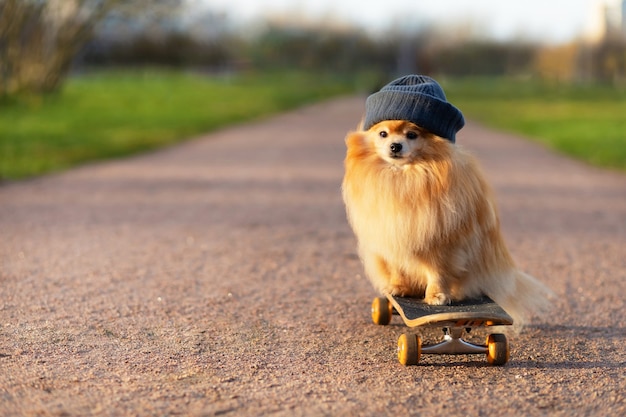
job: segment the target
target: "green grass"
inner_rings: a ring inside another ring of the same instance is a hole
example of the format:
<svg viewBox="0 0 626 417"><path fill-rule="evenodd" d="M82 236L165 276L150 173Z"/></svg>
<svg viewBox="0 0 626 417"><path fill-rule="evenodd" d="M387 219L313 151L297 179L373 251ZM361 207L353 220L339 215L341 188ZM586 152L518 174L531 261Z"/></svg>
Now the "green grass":
<svg viewBox="0 0 626 417"><path fill-rule="evenodd" d="M42 98L24 97L0 104L0 180L17 179L65 169L87 161L123 156L175 143L197 134L228 125L272 114L310 102L352 91L355 82L324 74L286 73L224 77L203 76L198 74L159 71L124 71L95 73L71 78L59 94Z"/></svg>
<svg viewBox="0 0 626 417"><path fill-rule="evenodd" d="M448 80L442 83L449 100L462 110L467 117L500 129L523 134L560 152L598 166L613 168L626 171L626 90L608 86L573 85L567 86L542 84L537 82L499 79L465 79L463 80Z"/></svg>

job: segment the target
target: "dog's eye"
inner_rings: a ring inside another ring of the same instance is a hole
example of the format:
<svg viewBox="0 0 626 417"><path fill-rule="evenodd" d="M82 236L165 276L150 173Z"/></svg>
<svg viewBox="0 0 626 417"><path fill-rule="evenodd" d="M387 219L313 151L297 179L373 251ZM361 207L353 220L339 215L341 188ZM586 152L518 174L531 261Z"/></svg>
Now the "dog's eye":
<svg viewBox="0 0 626 417"><path fill-rule="evenodd" d="M388 134L386 131L382 131L380 132L379 133L380 137L385 138L389 135Z"/></svg>
<svg viewBox="0 0 626 417"><path fill-rule="evenodd" d="M418 137L418 133L417 133L413 131L410 131L406 133L406 138L410 140L416 139Z"/></svg>

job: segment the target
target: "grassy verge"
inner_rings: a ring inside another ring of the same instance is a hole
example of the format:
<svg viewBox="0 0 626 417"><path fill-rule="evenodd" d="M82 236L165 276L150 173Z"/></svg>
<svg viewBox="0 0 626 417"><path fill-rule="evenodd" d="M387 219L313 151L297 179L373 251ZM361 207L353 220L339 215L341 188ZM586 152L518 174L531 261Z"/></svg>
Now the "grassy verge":
<svg viewBox="0 0 626 417"><path fill-rule="evenodd" d="M465 80L450 80L444 83L444 88L449 99L463 111L466 116L491 126L525 135L558 151L595 165L626 170L626 91L607 86L554 86L534 82L497 79L467 79Z"/></svg>
<svg viewBox="0 0 626 417"><path fill-rule="evenodd" d="M231 124L264 116L352 90L355 82L319 74L289 73L224 77L212 77L195 74L159 71L120 71L98 73L72 78L60 94L42 99L23 99L8 103L0 103L0 179L16 179L64 169L87 161L122 156L171 144L197 134Z"/></svg>

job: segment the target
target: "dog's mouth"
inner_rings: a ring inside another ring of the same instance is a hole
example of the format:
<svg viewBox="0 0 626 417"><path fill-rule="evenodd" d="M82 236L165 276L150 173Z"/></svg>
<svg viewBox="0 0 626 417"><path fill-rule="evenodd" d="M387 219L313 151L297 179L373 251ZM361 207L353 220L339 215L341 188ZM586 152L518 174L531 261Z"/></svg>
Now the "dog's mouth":
<svg viewBox="0 0 626 417"><path fill-rule="evenodd" d="M395 159L401 159L405 157L400 153L392 152L391 152L390 151L389 156L390 158Z"/></svg>

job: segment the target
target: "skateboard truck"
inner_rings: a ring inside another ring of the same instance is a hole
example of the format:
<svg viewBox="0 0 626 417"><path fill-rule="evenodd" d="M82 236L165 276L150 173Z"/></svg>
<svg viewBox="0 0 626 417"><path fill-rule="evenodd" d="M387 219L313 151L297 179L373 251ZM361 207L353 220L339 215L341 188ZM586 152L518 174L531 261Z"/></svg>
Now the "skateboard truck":
<svg viewBox="0 0 626 417"><path fill-rule="evenodd" d="M431 306L418 299L396 297L390 295L374 299L372 306L372 318L375 324L385 325L390 323L392 314L399 314L408 327L441 327L444 332L444 340L436 344L422 346L421 338L417 335L412 333L403 333L398 340L398 360L404 365L414 365L418 363L422 354L486 354L488 364L500 366L505 364L509 358L509 346L505 335L497 333L488 335L485 345L471 343L463 339L464 332L468 333L474 327L512 324L512 319L496 304L492 300L486 299L476 300L459 305L451 306Z"/></svg>
<svg viewBox="0 0 626 417"><path fill-rule="evenodd" d="M466 329L461 327L454 327L450 328L444 328L444 341L434 345L422 346L421 351L422 353L433 354L483 354L487 353L487 346L473 344L462 339L463 333Z"/></svg>

